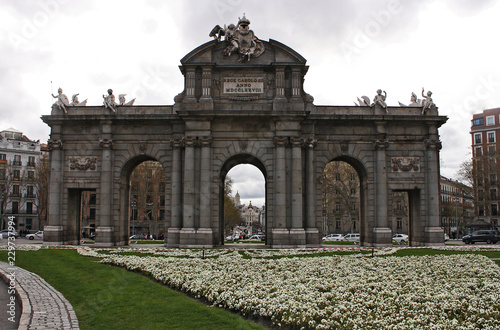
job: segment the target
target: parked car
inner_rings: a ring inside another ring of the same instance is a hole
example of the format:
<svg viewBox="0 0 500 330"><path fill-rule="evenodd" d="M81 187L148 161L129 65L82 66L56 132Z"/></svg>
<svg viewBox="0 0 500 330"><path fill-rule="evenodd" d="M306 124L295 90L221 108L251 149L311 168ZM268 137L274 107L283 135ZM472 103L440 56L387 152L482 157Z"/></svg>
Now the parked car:
<svg viewBox="0 0 500 330"><path fill-rule="evenodd" d="M39 239L43 240L43 236L44 232L43 231L39 231L33 234L28 234L27 233L26 238L30 240Z"/></svg>
<svg viewBox="0 0 500 330"><path fill-rule="evenodd" d="M392 240L397 243L402 243L400 242L407 243L408 241L408 235L404 234L395 234L392 236Z"/></svg>
<svg viewBox="0 0 500 330"><path fill-rule="evenodd" d="M0 236L1 234L2 238L8 238L9 236L18 237L18 234L16 230L8 231L10 230L5 229L0 231Z"/></svg>
<svg viewBox="0 0 500 330"><path fill-rule="evenodd" d="M264 239L265 238L261 235L254 235L250 237L249 240L263 241Z"/></svg>
<svg viewBox="0 0 500 330"><path fill-rule="evenodd" d="M344 236L345 240L350 241L359 241L360 239L360 234L358 233L351 233L349 234L348 234Z"/></svg>
<svg viewBox="0 0 500 330"><path fill-rule="evenodd" d="M146 239L144 235L136 234L131 236L130 235L130 240L142 240Z"/></svg>
<svg viewBox="0 0 500 330"><path fill-rule="evenodd" d="M346 241L345 237L341 234L330 234L322 238L323 241Z"/></svg>
<svg viewBox="0 0 500 330"><path fill-rule="evenodd" d="M466 244L473 244L476 242L485 242L488 244L492 244L496 243L500 240L500 236L498 231L494 230L480 230L478 231L473 232L469 235L467 235L462 238L462 241Z"/></svg>

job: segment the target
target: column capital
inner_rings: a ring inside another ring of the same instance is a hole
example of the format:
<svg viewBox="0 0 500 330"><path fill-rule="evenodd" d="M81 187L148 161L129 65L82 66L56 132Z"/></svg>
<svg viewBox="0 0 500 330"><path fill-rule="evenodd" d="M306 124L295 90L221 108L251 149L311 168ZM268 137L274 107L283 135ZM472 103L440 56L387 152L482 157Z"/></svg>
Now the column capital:
<svg viewBox="0 0 500 330"><path fill-rule="evenodd" d="M104 149L112 149L112 145L113 143L112 139L100 139L99 142L99 146Z"/></svg>
<svg viewBox="0 0 500 330"><path fill-rule="evenodd" d="M441 141L437 140L434 140L428 139L424 141L426 148L426 149L437 150L441 150L442 146L442 145Z"/></svg>
<svg viewBox="0 0 500 330"><path fill-rule="evenodd" d="M49 139L48 142L48 147L50 151L55 150L61 150L63 147L63 142L59 139Z"/></svg>
<svg viewBox="0 0 500 330"><path fill-rule="evenodd" d="M212 136L204 136L199 139L200 146L201 145L203 147L210 147L212 144L213 140Z"/></svg>
<svg viewBox="0 0 500 330"><path fill-rule="evenodd" d="M384 150L388 148L389 147L389 143L388 140L384 139L378 139L374 141L374 146L375 150Z"/></svg>
<svg viewBox="0 0 500 330"><path fill-rule="evenodd" d="M306 146L306 140L304 138L300 137L291 137L290 139L290 143L294 148L298 147L302 147L301 148Z"/></svg>
<svg viewBox="0 0 500 330"><path fill-rule="evenodd" d="M183 139L172 139L171 141L170 139L170 144L173 149L178 149L183 147Z"/></svg>
<svg viewBox="0 0 500 330"><path fill-rule="evenodd" d="M289 140L288 137L275 136L273 140L275 146L280 147L284 147L288 145L289 144Z"/></svg>
<svg viewBox="0 0 500 330"><path fill-rule="evenodd" d="M186 147L194 147L197 141L196 137L192 136L187 136L182 139L182 144Z"/></svg>

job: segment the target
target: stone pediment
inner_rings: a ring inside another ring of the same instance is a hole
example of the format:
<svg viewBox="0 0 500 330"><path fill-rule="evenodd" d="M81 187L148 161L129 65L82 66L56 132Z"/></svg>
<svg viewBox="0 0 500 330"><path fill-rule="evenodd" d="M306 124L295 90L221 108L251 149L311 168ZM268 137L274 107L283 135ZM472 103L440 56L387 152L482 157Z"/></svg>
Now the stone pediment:
<svg viewBox="0 0 500 330"><path fill-rule="evenodd" d="M225 41L221 41L213 40L202 45L196 48L181 59L181 63L183 66L208 64L222 66L243 66L247 67L277 65L306 65L306 59L293 49L275 40L271 39L268 41L261 41L265 47L265 49L260 56L252 58L244 63L240 62L238 54L234 53L228 56L223 53L227 45Z"/></svg>

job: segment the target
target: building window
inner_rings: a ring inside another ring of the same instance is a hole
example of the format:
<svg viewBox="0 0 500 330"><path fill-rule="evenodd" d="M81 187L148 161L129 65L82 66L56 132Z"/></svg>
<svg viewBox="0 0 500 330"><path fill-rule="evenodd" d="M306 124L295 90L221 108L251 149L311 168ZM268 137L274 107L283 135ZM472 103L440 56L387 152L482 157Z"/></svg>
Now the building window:
<svg viewBox="0 0 500 330"><path fill-rule="evenodd" d="M400 230L402 229L402 218L397 218L397 229Z"/></svg>
<svg viewBox="0 0 500 330"><path fill-rule="evenodd" d="M352 223L352 228L354 231L357 230L356 225L356 221L353 217L353 219L351 219Z"/></svg>
<svg viewBox="0 0 500 330"><path fill-rule="evenodd" d="M496 150L496 146L494 145L489 145L488 148L488 155L493 156L495 155ZM496 163L496 158L495 161Z"/></svg>
<svg viewBox="0 0 500 330"><path fill-rule="evenodd" d="M481 144L482 142L482 133L475 133L474 136L474 143L477 144Z"/></svg>
<svg viewBox="0 0 500 330"><path fill-rule="evenodd" d="M12 195L15 197L20 197L20 186L18 185L13 185L12 190Z"/></svg>
<svg viewBox="0 0 500 330"><path fill-rule="evenodd" d="M495 141L495 132L487 132L488 143L494 143Z"/></svg>
<svg viewBox="0 0 500 330"><path fill-rule="evenodd" d="M13 201L11 205L12 207L11 213L14 214L18 214L18 210L19 204L17 201Z"/></svg>
<svg viewBox="0 0 500 330"><path fill-rule="evenodd" d="M13 165L20 166L22 165L21 159L21 155L14 155L14 158Z"/></svg>
<svg viewBox="0 0 500 330"><path fill-rule="evenodd" d="M340 211L340 205L341 204L337 203L335 205L335 211L338 212Z"/></svg>
<svg viewBox="0 0 500 330"><path fill-rule="evenodd" d="M35 172L33 171L28 171L27 173L27 177L28 181L32 181L30 182L34 181L35 177Z"/></svg>
<svg viewBox="0 0 500 330"><path fill-rule="evenodd" d="M15 181L19 181L20 179L20 170L13 170L13 180Z"/></svg>
<svg viewBox="0 0 500 330"><path fill-rule="evenodd" d="M35 157L33 156L29 156L27 166L34 167L35 165Z"/></svg>
<svg viewBox="0 0 500 330"><path fill-rule="evenodd" d="M498 209L497 204L492 204L491 207L491 215L494 216L498 215Z"/></svg>
<svg viewBox="0 0 500 330"><path fill-rule="evenodd" d="M0 180L5 180L5 176L6 170L4 168L0 168Z"/></svg>
<svg viewBox="0 0 500 330"><path fill-rule="evenodd" d="M90 208L89 211L89 219L95 220L96 218L96 209L94 208ZM135 210L136 212L138 211L136 210Z"/></svg>
<svg viewBox="0 0 500 330"><path fill-rule="evenodd" d="M475 157L479 157L482 156L482 147L476 147L475 150Z"/></svg>
<svg viewBox="0 0 500 330"><path fill-rule="evenodd" d="M26 213L28 214L32 214L33 210L33 203L29 202L28 202L26 204Z"/></svg>
<svg viewBox="0 0 500 330"><path fill-rule="evenodd" d="M341 228L341 220L340 218L336 218L336 230L340 230Z"/></svg>
<svg viewBox="0 0 500 330"><path fill-rule="evenodd" d="M486 125L489 126L495 125L495 117L493 116L487 116L486 119Z"/></svg>
<svg viewBox="0 0 500 330"><path fill-rule="evenodd" d="M478 118L476 118L472 120L472 126L480 126L484 125L484 118L482 117Z"/></svg>
<svg viewBox="0 0 500 330"><path fill-rule="evenodd" d="M490 199L493 200L497 200L497 189L493 188L491 189L490 190Z"/></svg>
<svg viewBox="0 0 500 330"><path fill-rule="evenodd" d="M402 204L399 200L396 205L396 209L399 211L403 210L402 209Z"/></svg>
<svg viewBox="0 0 500 330"><path fill-rule="evenodd" d="M351 195L355 195L356 193L356 188L351 188Z"/></svg>
<svg viewBox="0 0 500 330"><path fill-rule="evenodd" d="M26 189L26 197L29 198L34 198L35 196L34 191L34 187L32 186L27 186Z"/></svg>
<svg viewBox="0 0 500 330"><path fill-rule="evenodd" d="M495 173L491 174L490 175L490 185L496 185L497 183L497 179L495 178L497 178Z"/></svg>
<svg viewBox="0 0 500 330"><path fill-rule="evenodd" d="M32 228L32 218L26 218L25 223L26 229L31 230Z"/></svg>

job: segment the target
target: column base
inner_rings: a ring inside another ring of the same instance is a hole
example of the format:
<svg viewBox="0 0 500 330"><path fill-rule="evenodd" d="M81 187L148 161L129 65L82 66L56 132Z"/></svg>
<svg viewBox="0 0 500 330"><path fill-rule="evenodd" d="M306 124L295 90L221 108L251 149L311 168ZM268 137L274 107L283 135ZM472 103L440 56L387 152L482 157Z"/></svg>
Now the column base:
<svg viewBox="0 0 500 330"><path fill-rule="evenodd" d="M392 231L390 228L386 227L375 227L373 230L373 241L372 246L377 247L383 247L392 246Z"/></svg>
<svg viewBox="0 0 500 330"><path fill-rule="evenodd" d="M444 246L444 233L443 228L439 227L425 227L425 241L424 245L427 246Z"/></svg>
<svg viewBox="0 0 500 330"><path fill-rule="evenodd" d="M44 232L43 245L62 245L64 244L63 237L63 227L61 226L45 226L44 228Z"/></svg>
<svg viewBox="0 0 500 330"><path fill-rule="evenodd" d="M179 247L180 237L180 228L168 228L166 234L164 246L171 248L177 248Z"/></svg>
<svg viewBox="0 0 500 330"><path fill-rule="evenodd" d="M320 233L318 229L316 228L306 228L305 232L306 238L306 243L307 247L320 247L322 242Z"/></svg>
<svg viewBox="0 0 500 330"><path fill-rule="evenodd" d="M113 227L97 227L95 231L96 235L95 241L95 245L93 246L100 247L107 247L114 246L113 238L113 234L114 230Z"/></svg>

